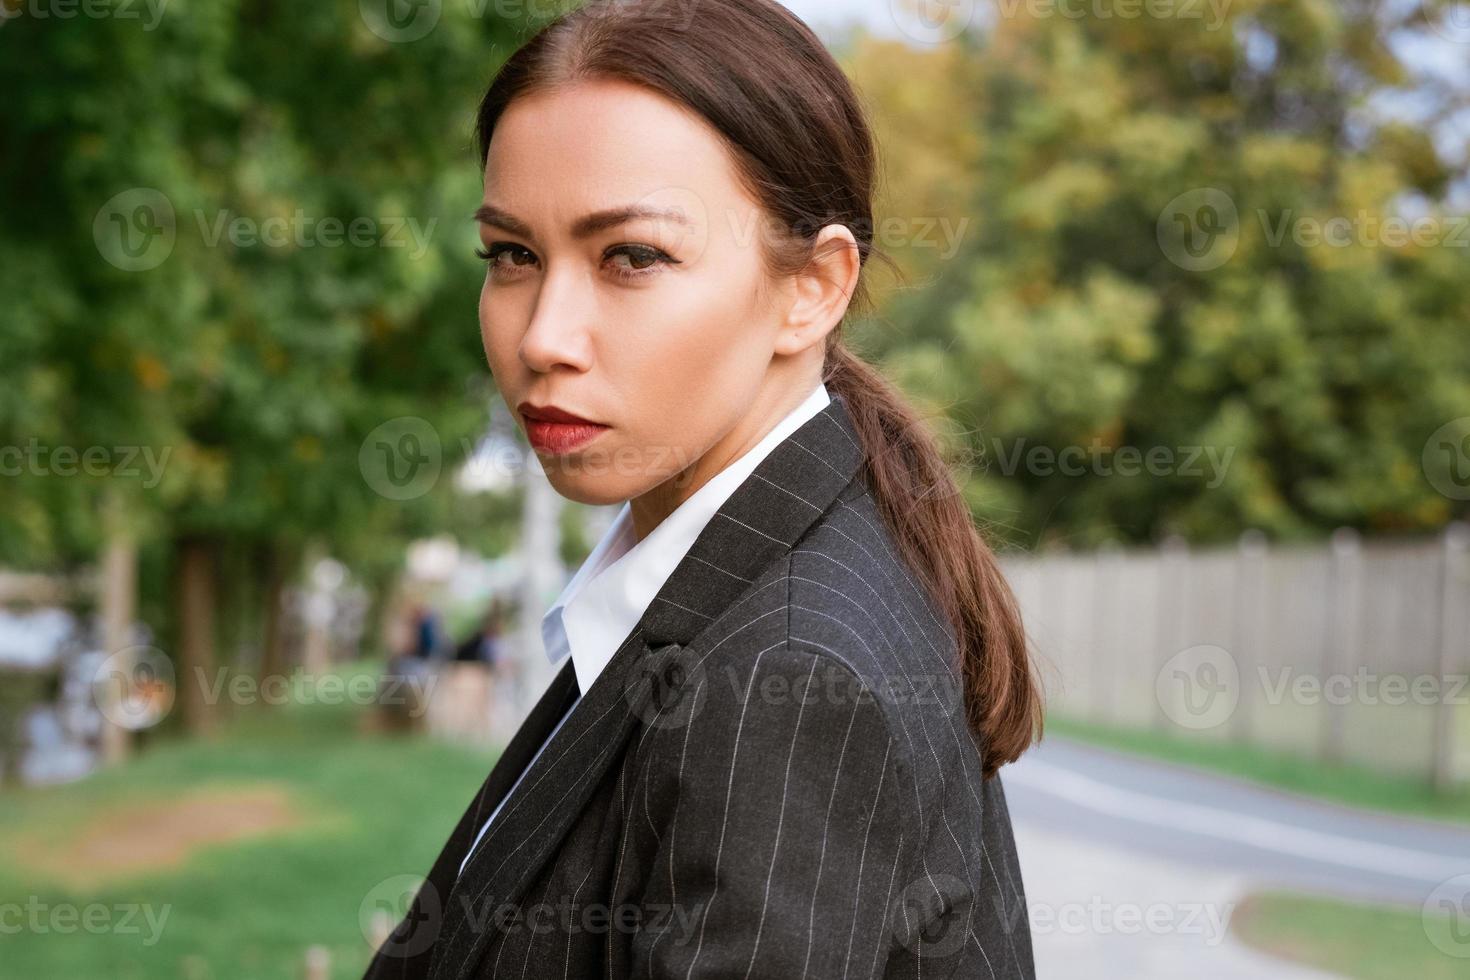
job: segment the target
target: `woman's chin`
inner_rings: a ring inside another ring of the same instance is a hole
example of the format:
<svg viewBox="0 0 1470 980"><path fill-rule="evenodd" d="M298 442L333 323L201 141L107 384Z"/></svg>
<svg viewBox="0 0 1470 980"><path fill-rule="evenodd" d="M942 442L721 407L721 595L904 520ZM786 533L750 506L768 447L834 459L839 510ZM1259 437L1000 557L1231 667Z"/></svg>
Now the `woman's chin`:
<svg viewBox="0 0 1470 980"><path fill-rule="evenodd" d="M600 470L595 467L580 470L573 464L559 459L549 460L542 458L543 468L552 487L562 497L572 502L590 506L605 506L621 503L639 494L635 481L607 473L605 467Z"/></svg>

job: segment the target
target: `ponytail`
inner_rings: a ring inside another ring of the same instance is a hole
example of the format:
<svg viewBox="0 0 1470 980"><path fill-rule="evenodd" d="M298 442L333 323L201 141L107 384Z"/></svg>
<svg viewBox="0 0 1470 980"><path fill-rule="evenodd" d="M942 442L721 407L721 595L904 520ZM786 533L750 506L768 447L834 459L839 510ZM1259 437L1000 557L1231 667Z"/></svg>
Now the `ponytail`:
<svg viewBox="0 0 1470 980"><path fill-rule="evenodd" d="M984 778L990 778L1001 766L1018 758L1042 733L1042 707L1039 683L1034 675L1018 606L993 552L974 523L966 503L936 441L902 396L875 370L844 346L835 329L829 336L823 379L830 393L842 396L864 449L866 473L878 510L895 538L901 557L935 599L955 634L968 725L981 745Z"/></svg>

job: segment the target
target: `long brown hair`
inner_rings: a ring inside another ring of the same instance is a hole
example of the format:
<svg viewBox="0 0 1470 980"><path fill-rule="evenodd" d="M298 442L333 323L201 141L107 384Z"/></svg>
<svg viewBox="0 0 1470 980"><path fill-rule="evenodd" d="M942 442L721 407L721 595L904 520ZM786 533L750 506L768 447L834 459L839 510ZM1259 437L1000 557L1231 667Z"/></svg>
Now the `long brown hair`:
<svg viewBox="0 0 1470 980"><path fill-rule="evenodd" d="M765 257L772 276L799 274L813 261L816 234L828 224L845 224L856 238L863 267L874 256L890 261L874 247L873 192L878 155L860 101L839 65L806 25L775 0L594 0L549 22L513 53L492 82L478 109L477 142L483 166L497 122L512 100L533 91L598 79L637 83L697 113L724 138L740 175L780 235L763 238ZM867 477L875 500L904 560L936 600L955 633L964 685L967 721L982 747L985 777L1019 756L1040 735L1042 707L1018 607L993 554L977 527L936 440L899 392L843 343L840 324L827 337L823 379L830 392L842 395L865 449ZM848 310L867 308L870 296L861 276Z"/></svg>

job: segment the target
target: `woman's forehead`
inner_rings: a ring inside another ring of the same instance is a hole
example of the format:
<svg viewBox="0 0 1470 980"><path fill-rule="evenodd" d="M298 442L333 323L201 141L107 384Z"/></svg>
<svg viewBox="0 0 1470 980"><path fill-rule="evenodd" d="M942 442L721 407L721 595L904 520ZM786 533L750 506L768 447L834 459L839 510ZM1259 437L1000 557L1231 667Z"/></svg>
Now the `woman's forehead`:
<svg viewBox="0 0 1470 980"><path fill-rule="evenodd" d="M567 203L572 195L577 214L642 202L671 189L701 198L708 207L725 207L742 196L727 148L712 127L673 102L642 87L616 82L591 82L535 94L513 102L498 123L487 154L485 174L486 198L488 202L542 199Z"/></svg>

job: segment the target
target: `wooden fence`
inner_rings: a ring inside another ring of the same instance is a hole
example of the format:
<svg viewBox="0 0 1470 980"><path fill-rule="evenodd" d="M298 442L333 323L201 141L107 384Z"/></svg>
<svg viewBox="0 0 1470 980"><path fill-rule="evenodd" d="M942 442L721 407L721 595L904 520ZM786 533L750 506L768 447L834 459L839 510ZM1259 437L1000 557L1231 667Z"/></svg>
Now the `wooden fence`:
<svg viewBox="0 0 1470 980"><path fill-rule="evenodd" d="M1082 720L1239 741L1326 760L1362 763L1385 772L1420 775L1442 788L1470 777L1470 527L1456 524L1437 540L1360 540L1353 531L1340 531L1323 547L1269 547L1259 534L1246 534L1237 547L1192 552L1176 541L1152 550L1006 557L1005 568L1020 601L1034 648L1048 670L1050 711Z"/></svg>

